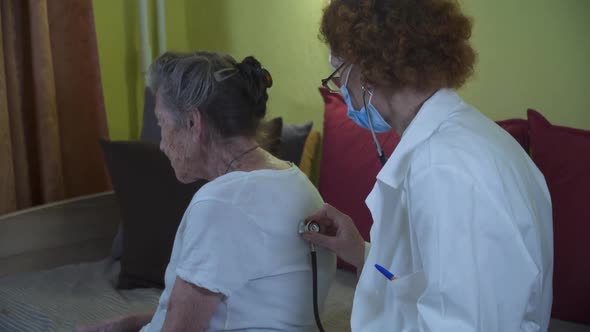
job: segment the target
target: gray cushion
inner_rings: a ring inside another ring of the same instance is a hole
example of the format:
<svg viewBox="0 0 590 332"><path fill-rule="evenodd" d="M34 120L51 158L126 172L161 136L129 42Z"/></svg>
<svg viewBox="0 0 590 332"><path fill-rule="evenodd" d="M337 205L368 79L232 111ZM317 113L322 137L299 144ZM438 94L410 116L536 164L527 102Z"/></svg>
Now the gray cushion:
<svg viewBox="0 0 590 332"><path fill-rule="evenodd" d="M301 156L304 148L305 142L313 126L313 122L309 122L305 124L299 125L283 124L281 136L281 146L279 150L278 157L283 160L289 161L299 166L301 160Z"/></svg>
<svg viewBox="0 0 590 332"><path fill-rule="evenodd" d="M141 141L159 144L161 139L161 132L157 123L157 119L155 113L155 96L149 87L144 87L144 103L143 122L140 139ZM121 258L123 253L123 233L122 226L120 225L112 244L111 253L112 258L117 260Z"/></svg>
<svg viewBox="0 0 590 332"><path fill-rule="evenodd" d="M150 88L146 87L144 90L144 103L143 122L140 139L147 142L159 143L161 139L161 133L157 121L155 114L155 97Z"/></svg>
<svg viewBox="0 0 590 332"><path fill-rule="evenodd" d="M160 150L157 144L145 142L113 142L101 141L122 217L122 241L121 272L119 276L119 287L126 289L141 287L164 287L164 271L168 264L177 228L192 197L206 181L200 181L189 184L183 184L178 181L168 159Z"/></svg>

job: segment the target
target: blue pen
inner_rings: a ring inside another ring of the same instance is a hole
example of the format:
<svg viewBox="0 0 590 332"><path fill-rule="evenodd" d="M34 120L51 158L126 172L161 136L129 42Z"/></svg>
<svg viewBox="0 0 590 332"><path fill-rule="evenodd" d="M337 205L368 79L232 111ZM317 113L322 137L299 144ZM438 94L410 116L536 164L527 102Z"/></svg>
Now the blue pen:
<svg viewBox="0 0 590 332"><path fill-rule="evenodd" d="M397 279L397 277L393 276L395 275L380 265L379 264L375 264L375 268L380 272L388 279L393 281Z"/></svg>

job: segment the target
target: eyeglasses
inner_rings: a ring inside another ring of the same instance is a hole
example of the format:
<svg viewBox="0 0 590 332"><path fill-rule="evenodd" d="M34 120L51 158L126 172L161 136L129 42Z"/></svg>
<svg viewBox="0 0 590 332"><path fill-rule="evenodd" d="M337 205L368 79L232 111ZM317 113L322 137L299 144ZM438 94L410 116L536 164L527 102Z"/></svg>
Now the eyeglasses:
<svg viewBox="0 0 590 332"><path fill-rule="evenodd" d="M337 67L331 75L326 78L321 80L321 84L324 88L328 89L329 92L334 93L340 93L341 81L341 72L344 67L346 63L344 62Z"/></svg>

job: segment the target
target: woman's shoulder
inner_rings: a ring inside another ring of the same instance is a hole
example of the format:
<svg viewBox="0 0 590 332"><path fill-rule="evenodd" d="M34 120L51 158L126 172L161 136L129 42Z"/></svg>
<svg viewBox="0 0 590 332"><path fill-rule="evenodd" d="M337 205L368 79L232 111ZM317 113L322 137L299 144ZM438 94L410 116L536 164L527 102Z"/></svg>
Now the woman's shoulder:
<svg viewBox="0 0 590 332"><path fill-rule="evenodd" d="M280 170L262 170L247 172L234 172L214 180L203 186L194 196L189 207L216 202L215 206L241 210L246 214L266 214L275 212L288 207L306 208L311 205L315 206L323 202L317 189L311 182L308 177L295 166L288 169Z"/></svg>
<svg viewBox="0 0 590 332"><path fill-rule="evenodd" d="M292 165L291 167L282 169L261 169L250 171L237 171L226 174L210 182L202 188L204 195L221 195L226 196L227 192L234 192L247 187L248 190L261 190L270 187L285 184L291 184L299 181L307 177L296 166Z"/></svg>
<svg viewBox="0 0 590 332"><path fill-rule="evenodd" d="M192 199L190 206L206 201L214 201L228 205L239 207L248 207L280 201L285 198L292 199L297 196L306 197L317 194L317 190L310 181L305 174L300 171L295 165L289 168L278 170L264 169L246 172L232 172L215 179L202 186Z"/></svg>

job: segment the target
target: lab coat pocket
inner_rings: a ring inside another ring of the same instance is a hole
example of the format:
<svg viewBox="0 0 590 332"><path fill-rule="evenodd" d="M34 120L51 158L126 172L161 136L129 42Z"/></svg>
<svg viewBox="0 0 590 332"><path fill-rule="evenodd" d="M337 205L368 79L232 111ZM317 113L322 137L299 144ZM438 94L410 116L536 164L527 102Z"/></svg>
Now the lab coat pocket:
<svg viewBox="0 0 590 332"><path fill-rule="evenodd" d="M388 324L392 327L391 331L406 331L413 330L416 326L418 314L417 305L418 300L425 288L426 282L424 272L420 270L390 282L390 287L387 287L384 312L388 312Z"/></svg>
<svg viewBox="0 0 590 332"><path fill-rule="evenodd" d="M407 275L402 276L395 280L391 282L389 289L391 296L404 301L417 301L418 297L422 294L425 289L426 285L426 281L425 276L423 270L420 270Z"/></svg>

